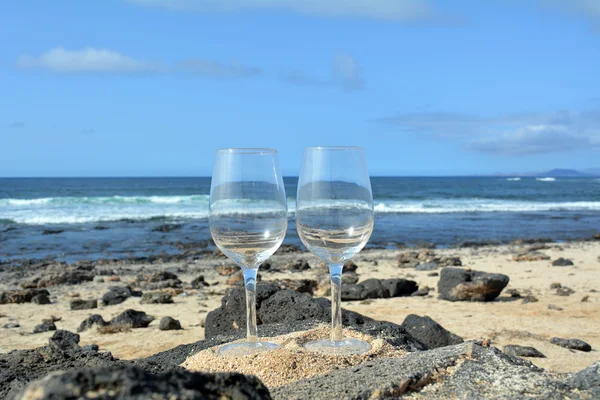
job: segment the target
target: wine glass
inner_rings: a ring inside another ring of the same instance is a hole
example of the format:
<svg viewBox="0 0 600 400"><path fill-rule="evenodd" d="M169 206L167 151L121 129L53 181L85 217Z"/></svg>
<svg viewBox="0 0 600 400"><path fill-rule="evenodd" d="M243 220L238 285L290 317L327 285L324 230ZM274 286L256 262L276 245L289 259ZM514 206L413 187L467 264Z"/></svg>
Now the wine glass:
<svg viewBox="0 0 600 400"><path fill-rule="evenodd" d="M306 247L328 265L331 281L332 313L331 339L308 342L305 347L311 351L334 354L359 354L369 351L371 347L366 341L342 337L341 292L341 276L344 263L361 250L366 244L372 232L374 224L373 202L370 182L363 147L307 147L304 152L302 168L299 176L296 212L296 223L299 236Z"/></svg>
<svg viewBox="0 0 600 400"><path fill-rule="evenodd" d="M281 347L275 344L258 340L256 317L256 283L258 268L265 261L280 247L287 229L287 206L285 192L276 150L266 149L231 148L217 150L211 184L209 214L210 231L215 243L222 252L242 268L245 288L247 320L247 341L229 344L219 349L219 354L226 356L237 356L265 351Z"/></svg>

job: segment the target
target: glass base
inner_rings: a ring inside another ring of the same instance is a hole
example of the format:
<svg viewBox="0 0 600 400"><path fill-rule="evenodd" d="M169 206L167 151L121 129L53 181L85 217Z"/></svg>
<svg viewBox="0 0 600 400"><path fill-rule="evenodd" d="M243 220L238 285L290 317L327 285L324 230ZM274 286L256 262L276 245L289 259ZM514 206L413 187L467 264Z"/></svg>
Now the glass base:
<svg viewBox="0 0 600 400"><path fill-rule="evenodd" d="M305 345L306 349L312 352L316 352L333 355L353 355L366 353L371 349L371 345L368 342L357 339L349 338L344 338L340 341L333 341L330 339L313 341L309 342Z"/></svg>
<svg viewBox="0 0 600 400"><path fill-rule="evenodd" d="M225 357L234 357L247 355L254 354L277 349L282 347L274 343L266 342L237 342L225 345L219 349L218 354Z"/></svg>

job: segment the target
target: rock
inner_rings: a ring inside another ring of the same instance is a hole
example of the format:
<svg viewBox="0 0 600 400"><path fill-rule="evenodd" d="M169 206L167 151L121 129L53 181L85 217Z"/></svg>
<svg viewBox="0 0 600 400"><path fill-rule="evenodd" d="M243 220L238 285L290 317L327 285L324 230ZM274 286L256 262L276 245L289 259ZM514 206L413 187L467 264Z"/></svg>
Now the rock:
<svg viewBox="0 0 600 400"><path fill-rule="evenodd" d="M299 259L287 264L282 268L291 272L300 272L305 271L311 268L309 264L306 260L302 259Z"/></svg>
<svg viewBox="0 0 600 400"><path fill-rule="evenodd" d="M357 264L350 260L349 260L345 262L343 266L343 274L350 273L356 273L356 272L358 268Z"/></svg>
<svg viewBox="0 0 600 400"><path fill-rule="evenodd" d="M74 299L76 300L71 300L70 305L70 310L75 310L96 309L98 306L98 300L94 299L86 300L78 299Z"/></svg>
<svg viewBox="0 0 600 400"><path fill-rule="evenodd" d="M581 302L588 302L589 300L589 295L584 296L581 300Z"/></svg>
<svg viewBox="0 0 600 400"><path fill-rule="evenodd" d="M99 351L99 346L95 344L89 344L91 345L82 346L81 349L82 352L93 353L95 353Z"/></svg>
<svg viewBox="0 0 600 400"><path fill-rule="evenodd" d="M166 271L161 271L150 274L142 275L137 276L137 281L140 287L149 290L156 290L168 288L182 288L182 281L178 279L177 275L173 273Z"/></svg>
<svg viewBox="0 0 600 400"><path fill-rule="evenodd" d="M238 271L238 272L232 275L226 280L226 284L228 285L237 286L243 286L244 284L244 276L242 271Z"/></svg>
<svg viewBox="0 0 600 400"><path fill-rule="evenodd" d="M172 317L167 316L162 318L161 319L159 325L159 329L164 331L167 330L180 330L182 329L181 325L179 321L172 318Z"/></svg>
<svg viewBox="0 0 600 400"><path fill-rule="evenodd" d="M510 345L506 345L503 349L504 353L511 356L528 357L545 358L546 356L539 351L533 347L528 346Z"/></svg>
<svg viewBox="0 0 600 400"><path fill-rule="evenodd" d="M137 311L132 309L128 309L119 315L113 318L109 323L111 325L128 326L132 328L144 328L148 326L155 318L149 315L142 311Z"/></svg>
<svg viewBox="0 0 600 400"><path fill-rule="evenodd" d="M45 288L63 285L74 285L93 281L95 274L87 268L83 267L78 267L74 268L69 266L59 265L54 267L47 269L37 282L37 288Z"/></svg>
<svg viewBox="0 0 600 400"><path fill-rule="evenodd" d="M318 375L289 384L271 389L272 398L293 400L300 399L394 399L404 398L436 400L445 399L520 399L557 400L567 398L577 399L596 398L595 394L598 387L597 367L588 372L581 372L582 376L556 376L536 367L528 361L507 355L495 348L483 346L481 342L469 342L440 348L424 352L409 353L402 358L380 359L368 361L350 368L341 368L322 375Z"/></svg>
<svg viewBox="0 0 600 400"><path fill-rule="evenodd" d="M578 339L566 339L554 337L550 341L550 343L569 349L578 350L585 352L590 352L592 349L590 345L582 340Z"/></svg>
<svg viewBox="0 0 600 400"><path fill-rule="evenodd" d="M493 274L477 271L470 271L449 267L441 270L440 278L438 284L439 299L453 301L490 301L496 298L506 286L509 281L509 277L502 274Z"/></svg>
<svg viewBox="0 0 600 400"><path fill-rule="evenodd" d="M32 333L39 333L51 331L55 331L57 328L53 320L49 319L45 319L47 320L43 320L42 324L36 325Z"/></svg>
<svg viewBox="0 0 600 400"><path fill-rule="evenodd" d="M152 229L153 232L157 232L168 233L179 229L183 227L183 224L164 224Z"/></svg>
<svg viewBox="0 0 600 400"><path fill-rule="evenodd" d="M113 305L122 303L126 300L131 297L138 297L142 296L142 292L132 290L131 287L127 286L122 287L118 286L109 287L109 291L102 296L102 302L104 306Z"/></svg>
<svg viewBox="0 0 600 400"><path fill-rule="evenodd" d="M600 361L599 361L582 370L571 375L566 381L566 385L574 387L581 391L589 391L590 395L589 398L600 398Z"/></svg>
<svg viewBox="0 0 600 400"><path fill-rule="evenodd" d="M552 304L548 304L548 309L558 311L563 311L563 308L560 307Z"/></svg>
<svg viewBox="0 0 600 400"><path fill-rule="evenodd" d="M30 383L16 398L21 400L30 399L42 400L65 399L92 399L92 398L133 400L154 399L180 399L184 400L201 399L245 399L250 400L271 399L268 389L255 376L246 376L236 373L225 373L213 374L190 372L181 369L177 369L160 374L152 374L136 366L117 366L93 369L86 369L55 373L44 378Z"/></svg>
<svg viewBox="0 0 600 400"><path fill-rule="evenodd" d="M531 252L535 252L541 250L546 250L551 248L551 247L544 243L537 243L530 246L527 251Z"/></svg>
<svg viewBox="0 0 600 400"><path fill-rule="evenodd" d="M428 287L424 287L410 294L411 297L426 296L428 295L431 289Z"/></svg>
<svg viewBox="0 0 600 400"><path fill-rule="evenodd" d="M403 279L385 279L381 281L382 285L387 288L390 293L390 297L396 297L409 296L418 290L418 286L415 281Z"/></svg>
<svg viewBox="0 0 600 400"><path fill-rule="evenodd" d="M448 331L435 321L427 316L419 316L414 314L410 314L405 319L401 325L410 335L424 344L430 349L463 343L463 339L456 335Z"/></svg>
<svg viewBox="0 0 600 400"><path fill-rule="evenodd" d="M3 328L8 329L20 328L19 327L21 326L17 323L7 323L3 325Z"/></svg>
<svg viewBox="0 0 600 400"><path fill-rule="evenodd" d="M452 266L461 266L463 265L461 259L458 257L442 257L436 262L440 265L445 266L443 267Z"/></svg>
<svg viewBox="0 0 600 400"><path fill-rule="evenodd" d="M368 279L362 282L358 285L362 288L361 295L361 300L365 299L382 298L387 298L391 296L390 289L387 287L393 287L392 283L385 285L382 280L376 279ZM342 298L343 296L343 288L342 290Z"/></svg>
<svg viewBox="0 0 600 400"><path fill-rule="evenodd" d="M282 244L276 252L275 254L285 254L289 253L302 252L302 250L299 246L292 244Z"/></svg>
<svg viewBox="0 0 600 400"><path fill-rule="evenodd" d="M311 329L322 324L329 324L331 320L331 302L325 298L314 298L307 295L290 290L282 290L275 286L264 284L258 284L256 300L257 308L257 323L259 327L259 335L270 336L302 330ZM227 290L220 307L208 313L205 324L205 337L209 340L217 340L221 337L231 337L240 338L245 336L246 328L245 296L242 288L233 288ZM376 321L354 312L343 310L342 315L342 321L344 325L384 339L393 345L409 351L426 348L425 346L407 334L401 326L392 323Z"/></svg>
<svg viewBox="0 0 600 400"><path fill-rule="evenodd" d="M555 282L550 284L550 289L555 289L560 288L562 287L561 283Z"/></svg>
<svg viewBox="0 0 600 400"><path fill-rule="evenodd" d="M240 267L233 265L220 265L215 267L215 269L219 275L224 276L229 276L234 274L240 271Z"/></svg>
<svg viewBox="0 0 600 400"><path fill-rule="evenodd" d="M193 280L192 279L191 285L192 289L201 289L210 285L206 282L205 283L205 279L203 275L201 275L199 276Z"/></svg>
<svg viewBox="0 0 600 400"><path fill-rule="evenodd" d="M33 303L43 305L51 304L51 302L47 294L43 293L40 293L36 295L31 299L32 304Z"/></svg>
<svg viewBox="0 0 600 400"><path fill-rule="evenodd" d="M522 297L519 291L518 290L513 288L514 289L509 289L505 291L507 295L508 295L512 298L520 298Z"/></svg>
<svg viewBox="0 0 600 400"><path fill-rule="evenodd" d="M145 292L142 296L140 304L169 304L173 303L172 296L171 294L164 292Z"/></svg>
<svg viewBox="0 0 600 400"><path fill-rule="evenodd" d="M63 351L70 350L74 350L79 348L80 335L64 330L57 330L49 340L49 344L52 348Z"/></svg>
<svg viewBox="0 0 600 400"><path fill-rule="evenodd" d="M49 297L49 293L47 290L29 289L24 290L14 291L9 291L0 293L0 304L16 304L27 303L31 302L33 298L37 296L42 294Z"/></svg>
<svg viewBox="0 0 600 400"><path fill-rule="evenodd" d="M84 320L80 325L77 330L77 332L82 332L92 328L95 325L99 327L103 327L107 325L108 323L103 319L101 315L95 314L94 314Z"/></svg>
<svg viewBox="0 0 600 400"><path fill-rule="evenodd" d="M280 280L275 280L263 281L266 283L274 285L282 289L288 289L296 291L300 293L307 293L313 295L316 288L317 288L318 284L316 280L308 279L299 279L295 280L289 279L278 279Z"/></svg>
<svg viewBox="0 0 600 400"><path fill-rule="evenodd" d="M426 275L429 277L434 277L439 276L439 273L437 272L431 272Z"/></svg>
<svg viewBox="0 0 600 400"><path fill-rule="evenodd" d="M42 233L44 235L52 235L59 234L64 232L64 230L60 229L45 229L47 230L43 230Z"/></svg>
<svg viewBox="0 0 600 400"><path fill-rule="evenodd" d="M562 287L557 288L555 294L559 296L569 296L575 292L574 290L569 288L565 286L560 286Z"/></svg>
<svg viewBox="0 0 600 400"><path fill-rule="evenodd" d="M419 271L430 271L435 270L438 268L438 264L434 262L424 262L426 263L421 263L417 265L415 269Z"/></svg>
<svg viewBox="0 0 600 400"><path fill-rule="evenodd" d="M562 258L562 257L557 259L552 262L552 266L572 266L575 264L569 259Z"/></svg>
<svg viewBox="0 0 600 400"><path fill-rule="evenodd" d="M523 298L522 304L533 303L540 301L534 296L532 295L528 295L524 297Z"/></svg>
<svg viewBox="0 0 600 400"><path fill-rule="evenodd" d="M513 255L513 260L518 262L527 261L539 261L548 260L551 258L550 257L540 252L534 251L535 252L530 252L520 253L514 256Z"/></svg>
<svg viewBox="0 0 600 400"><path fill-rule="evenodd" d="M342 276L342 285L350 285L355 284L358 282L359 278L357 274L353 272L349 272L347 273L343 273Z"/></svg>

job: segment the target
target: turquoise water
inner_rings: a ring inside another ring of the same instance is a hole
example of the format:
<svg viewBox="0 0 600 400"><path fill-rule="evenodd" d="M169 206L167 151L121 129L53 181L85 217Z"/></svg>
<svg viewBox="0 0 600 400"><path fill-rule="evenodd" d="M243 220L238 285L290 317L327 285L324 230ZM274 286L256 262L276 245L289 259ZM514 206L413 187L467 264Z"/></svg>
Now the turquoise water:
<svg viewBox="0 0 600 400"><path fill-rule="evenodd" d="M210 237L207 222L210 178L82 178L14 179L0 179L0 259L56 256L67 259L135 256L178 251L169 243L199 241ZM375 229L369 245L414 244L428 241L445 246L477 240L507 241L519 238L547 238L562 240L588 237L600 230L600 178L512 178L498 177L430 178L374 177L372 183L376 215ZM297 179L288 177L285 181L290 213L290 224L285 243L299 243L293 222ZM151 231L162 223L179 223L183 226L168 233ZM65 231L59 234L43 235L48 229Z"/></svg>

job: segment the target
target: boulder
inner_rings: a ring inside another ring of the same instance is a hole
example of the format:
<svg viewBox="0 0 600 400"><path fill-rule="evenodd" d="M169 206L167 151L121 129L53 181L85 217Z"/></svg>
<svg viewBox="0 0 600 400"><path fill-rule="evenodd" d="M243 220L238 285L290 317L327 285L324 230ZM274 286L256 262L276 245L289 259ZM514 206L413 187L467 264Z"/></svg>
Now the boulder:
<svg viewBox="0 0 600 400"><path fill-rule="evenodd" d="M43 305L51 304L51 301L46 293L40 293L36 295L31 299L32 304L33 303Z"/></svg>
<svg viewBox="0 0 600 400"><path fill-rule="evenodd" d="M172 295L170 293L162 292L147 292L142 295L140 303L143 304L169 304L173 303Z"/></svg>
<svg viewBox="0 0 600 400"><path fill-rule="evenodd" d="M57 330L49 340L49 346L57 350L63 351L72 350L79 348L80 335L64 330Z"/></svg>
<svg viewBox="0 0 600 400"><path fill-rule="evenodd" d="M574 264L570 259L566 259L562 257L560 257L552 262L552 266L573 266Z"/></svg>
<svg viewBox="0 0 600 400"><path fill-rule="evenodd" d="M414 314L410 314L405 319L401 325L410 335L424 344L430 349L463 343L463 339L447 330L434 320L427 316L419 316Z"/></svg>
<svg viewBox="0 0 600 400"><path fill-rule="evenodd" d="M46 319L40 324L35 326L34 330L33 331L34 334L39 333L58 330L52 319Z"/></svg>
<svg viewBox="0 0 600 400"><path fill-rule="evenodd" d="M550 257L542 253L537 251L532 252L519 253L519 254L513 256L513 260L518 262L527 261L539 261L548 260L551 258Z"/></svg>
<svg viewBox="0 0 600 400"><path fill-rule="evenodd" d="M356 273L356 272L358 268L357 264L350 260L349 260L345 262L343 266L343 272L344 274L349 273Z"/></svg>
<svg viewBox="0 0 600 400"><path fill-rule="evenodd" d="M96 309L98 306L98 300L94 299L87 300L79 299L75 299L70 301L70 308L71 310L75 310Z"/></svg>
<svg viewBox="0 0 600 400"><path fill-rule="evenodd" d="M457 268L442 268L438 285L439 298L451 301L490 301L496 298L507 285L509 281L509 277L502 274L493 274L484 272L459 269Z"/></svg>
<svg viewBox="0 0 600 400"><path fill-rule="evenodd" d="M533 347L528 346L512 345L505 345L503 349L504 353L508 355L522 357L529 357L544 358L547 357L538 350Z"/></svg>
<svg viewBox="0 0 600 400"><path fill-rule="evenodd" d="M159 325L159 330L181 330L182 328L180 322L180 321L174 319L171 317L168 316L161 318Z"/></svg>
<svg viewBox="0 0 600 400"><path fill-rule="evenodd" d="M142 311L137 311L132 309L128 309L123 312L109 321L109 325L127 326L131 328L144 328L148 326L155 318L155 317L148 315Z"/></svg>
<svg viewBox="0 0 600 400"><path fill-rule="evenodd" d="M114 366L105 368L85 369L54 373L46 377L28 384L15 399L29 399L44 400L85 398L120 399L140 400L147 399L213 399L266 400L271 399L268 389L255 377L232 373L209 374L205 373L189 372L182 369L178 369L159 374L152 374L136 366Z"/></svg>
<svg viewBox="0 0 600 400"><path fill-rule="evenodd" d="M0 304L16 304L27 303L32 302L33 298L39 295L49 296L49 292L43 288L42 290L36 289L25 289L27 290L9 291L0 293Z"/></svg>
<svg viewBox="0 0 600 400"><path fill-rule="evenodd" d="M383 280L371 278L354 285L342 285L341 297L343 301L363 300L367 299L384 298L405 296L409 296L418 289L416 282L410 280L400 279L385 279Z"/></svg>
<svg viewBox="0 0 600 400"><path fill-rule="evenodd" d="M108 323L104 320L102 316L98 314L94 314L84 320L80 325L77 330L77 332L83 332L87 330L92 328L94 326L102 327L107 325Z"/></svg>
<svg viewBox="0 0 600 400"><path fill-rule="evenodd" d="M405 279L395 278L393 279L385 279L381 281L382 285L387 288L390 293L390 297L396 297L409 296L418 290L418 286L415 281Z"/></svg>
<svg viewBox="0 0 600 400"><path fill-rule="evenodd" d="M206 282L205 283L205 279L203 275L201 275L199 276L193 280L192 279L191 285L190 283L192 289L201 289L210 285Z"/></svg>
<svg viewBox="0 0 600 400"><path fill-rule="evenodd" d="M590 352L592 349L590 345L584 341L579 339L566 339L554 337L550 341L550 343L569 349L578 350L585 352Z"/></svg>
<svg viewBox="0 0 600 400"><path fill-rule="evenodd" d="M114 305L122 303L126 300L131 297L138 297L142 296L142 292L133 290L130 286L114 286L109 288L109 291L103 295L102 300L103 306Z"/></svg>

